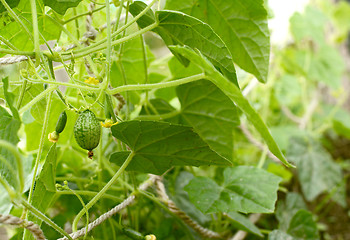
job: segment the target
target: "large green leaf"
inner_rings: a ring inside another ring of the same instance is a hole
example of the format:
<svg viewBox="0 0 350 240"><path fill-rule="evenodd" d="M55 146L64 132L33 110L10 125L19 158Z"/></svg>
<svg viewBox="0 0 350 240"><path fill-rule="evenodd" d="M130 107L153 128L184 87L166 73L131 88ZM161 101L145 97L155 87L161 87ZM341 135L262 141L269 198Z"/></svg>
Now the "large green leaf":
<svg viewBox="0 0 350 240"><path fill-rule="evenodd" d="M7 112L4 108L0 106L0 139L7 141L16 146L19 141L19 137L18 139L17 133L21 125L20 121L16 119ZM11 185L16 189L19 186L17 170L17 165L16 160L12 153L8 150L4 148L0 147L0 175Z"/></svg>
<svg viewBox="0 0 350 240"><path fill-rule="evenodd" d="M19 3L21 1L19 0L6 0L6 3L12 8L16 7ZM2 3L0 1L0 13L4 12L5 10L6 12L6 9Z"/></svg>
<svg viewBox="0 0 350 240"><path fill-rule="evenodd" d="M56 185L55 187L56 182L55 177L56 179L56 163L57 157L56 144L53 144L50 149L46 157L45 162L39 175L35 183L36 183L31 202L32 206L36 208L41 212L45 213L52 201L56 193ZM41 226L42 220L36 217L32 213L28 213L28 220L32 221ZM28 233L27 238L29 239L33 239L32 234Z"/></svg>
<svg viewBox="0 0 350 240"><path fill-rule="evenodd" d="M174 46L169 47L174 51L184 56L192 62L201 68L206 75L207 79L214 83L217 87L235 103L237 107L241 109L248 119L254 126L266 142L271 152L277 157L285 164L290 167L292 166L286 159L271 135L271 134L267 127L259 115L254 109L243 95L238 87L234 84L226 79L223 75L218 72L215 68L200 52L196 52L188 47Z"/></svg>
<svg viewBox="0 0 350 240"><path fill-rule="evenodd" d="M299 181L300 181L303 193L306 199L310 201L314 200L317 196L323 192L330 192L342 182L342 171L340 166L333 161L330 155L319 143L312 139L304 138L294 138L291 139L287 154L290 160L296 163Z"/></svg>
<svg viewBox="0 0 350 240"><path fill-rule="evenodd" d="M177 87L176 91L181 104L181 114L190 124L201 137L212 149L222 156L232 161L233 157L234 131L235 127L239 125L239 118L236 107L232 101L217 87L209 81L204 80L190 83L183 85Z"/></svg>
<svg viewBox="0 0 350 240"><path fill-rule="evenodd" d="M267 22L267 12L264 6L264 0L240 0L236 1L218 0L192 0L184 2L175 0L167 0L165 8L167 9L178 10L195 17L209 24L225 43L230 51L236 64L246 71L255 75L259 81L266 82L269 64L269 55L270 51L269 32Z"/></svg>
<svg viewBox="0 0 350 240"><path fill-rule="evenodd" d="M33 39L29 37L26 31L13 19L12 19L0 28L0 35L12 43L16 47L20 50L26 50L30 51L34 49L33 43ZM53 22L51 17L45 13L45 7L42 0L37 0L36 3L37 3L38 25L41 35L44 39L40 38L40 42L43 43L46 41L59 38L61 32L61 28L57 24L57 22ZM30 1L21 0L17 7L13 9L18 16L31 33L33 32L32 27L32 19Z"/></svg>
<svg viewBox="0 0 350 240"><path fill-rule="evenodd" d="M202 52L213 64L216 67L231 81L238 85L236 74L231 54L225 44L218 35L214 32L210 26L195 18L179 12L171 11L157 11L155 15L159 26L153 30L161 36L167 46L174 45L178 45L182 46L187 45ZM172 52L183 64L187 66L189 61L176 52ZM139 19L138 23L141 28L149 24L149 17L146 23L144 19ZM134 16L140 12L141 8L136 8L130 11ZM134 2L140 6L142 3L138 2ZM145 8L147 4L143 4Z"/></svg>
<svg viewBox="0 0 350 240"><path fill-rule="evenodd" d="M210 165L230 165L231 163L221 157L211 150L207 144L189 127L162 122L146 121L138 121L134 120L120 123L111 128L113 136L126 144L135 154L130 164L128 165L127 170L131 170L157 174L161 174L172 166L182 166L189 165L193 166ZM125 155L121 158L120 153L116 153L111 156L111 161L120 165L125 159Z"/></svg>
<svg viewBox="0 0 350 240"><path fill-rule="evenodd" d="M6 191L2 185L0 185L0 214L4 214L5 215L9 214L11 209L13 205L9 196L6 192Z"/></svg>
<svg viewBox="0 0 350 240"><path fill-rule="evenodd" d="M316 240L320 239L317 226L315 222L311 213L305 210L301 209L295 214L291 220L287 233L294 237L295 239L312 240Z"/></svg>
<svg viewBox="0 0 350 240"><path fill-rule="evenodd" d="M75 7L83 0L43 0L45 6L48 6L58 13L62 15L64 15L67 9Z"/></svg>
<svg viewBox="0 0 350 240"><path fill-rule="evenodd" d="M274 212L274 206L277 199L277 190L282 179L262 169L246 166L240 166L238 167L225 169L224 174L224 181L221 186L211 179L204 177L197 177L191 180L185 188L189 195L190 199L195 206L205 213L218 212L226 212L237 211L245 213L253 212L270 213Z"/></svg>

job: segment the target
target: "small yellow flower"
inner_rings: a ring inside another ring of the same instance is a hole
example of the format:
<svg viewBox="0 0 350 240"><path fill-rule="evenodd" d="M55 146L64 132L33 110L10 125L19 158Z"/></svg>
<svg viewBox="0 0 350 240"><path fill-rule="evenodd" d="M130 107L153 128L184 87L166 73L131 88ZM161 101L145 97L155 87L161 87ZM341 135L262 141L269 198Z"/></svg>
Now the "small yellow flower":
<svg viewBox="0 0 350 240"><path fill-rule="evenodd" d="M55 131L53 132L48 134L48 138L50 142L56 143L57 142L59 138L59 134Z"/></svg>
<svg viewBox="0 0 350 240"><path fill-rule="evenodd" d="M84 82L88 84L97 85L99 82L100 84L99 80L93 77L89 77L89 78L84 81Z"/></svg>
<svg viewBox="0 0 350 240"><path fill-rule="evenodd" d="M109 128L114 125L118 124L118 122L115 122L114 124L113 120L109 119L107 119L103 122L101 122L101 126L107 128Z"/></svg>

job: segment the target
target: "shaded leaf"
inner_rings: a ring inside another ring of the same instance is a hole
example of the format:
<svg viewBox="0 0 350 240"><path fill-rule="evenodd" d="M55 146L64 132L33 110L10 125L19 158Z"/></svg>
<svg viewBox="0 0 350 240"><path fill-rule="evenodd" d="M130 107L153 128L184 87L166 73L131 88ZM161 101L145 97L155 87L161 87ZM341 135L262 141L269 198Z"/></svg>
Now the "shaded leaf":
<svg viewBox="0 0 350 240"><path fill-rule="evenodd" d="M20 0L5 0L6 2L10 7L10 8L14 8L19 4ZM5 10L6 12L6 9L2 3L0 1L0 13L4 12Z"/></svg>
<svg viewBox="0 0 350 240"><path fill-rule="evenodd" d="M276 212L276 218L278 219L279 223L279 229L284 230L282 231L287 231L288 228L290 224L290 222L292 218L300 209L304 209L307 210L307 207L303 200L303 199L299 194L290 192L288 192L285 201L280 201L277 203Z"/></svg>
<svg viewBox="0 0 350 240"><path fill-rule="evenodd" d="M277 191L281 178L278 177L261 169L247 166L238 166L240 167L226 168L224 172L224 182L221 186L209 178L201 177L197 177L191 180L185 188L189 195L190 199L195 206L205 213L218 212L226 212L237 211L245 213L254 212L269 213L273 212L275 203L277 199Z"/></svg>
<svg viewBox="0 0 350 240"><path fill-rule="evenodd" d="M263 237L263 235L260 231L248 218L241 214L236 212L230 212L226 215L230 218L233 225L234 226L239 229L247 232L252 233L258 236Z"/></svg>
<svg viewBox="0 0 350 240"><path fill-rule="evenodd" d="M62 15L64 15L67 10L67 9L72 8L78 6L78 4L83 0L43 0L45 6L49 6L51 8L56 12Z"/></svg>
<svg viewBox="0 0 350 240"><path fill-rule="evenodd" d="M16 119L7 112L4 108L0 106L0 139L7 141L16 146L19 141L19 137L18 139L17 133L21 125L20 121ZM19 185L17 171L17 165L16 160L12 153L8 150L4 148L0 147L0 173L3 178L11 185L16 189Z"/></svg>
<svg viewBox="0 0 350 240"><path fill-rule="evenodd" d="M267 22L267 12L264 7L264 0L229 1L223 0L193 0L185 2L174 0L167 0L165 8L167 9L178 10L191 15L209 24L225 43L231 53L236 64L246 71L251 73L256 76L259 81L266 83L269 64L269 54L270 50L269 33Z"/></svg>
<svg viewBox="0 0 350 240"><path fill-rule="evenodd" d="M305 210L301 209L295 214L291 220L287 233L294 237L295 239L312 240L316 240L320 239L316 223L315 222L311 213Z"/></svg>
<svg viewBox="0 0 350 240"><path fill-rule="evenodd" d="M235 103L237 107L241 109L248 119L254 126L266 142L271 152L285 164L290 167L292 166L285 158L272 136L267 127L259 115L243 95L240 90L236 85L229 81L216 70L213 66L200 52L196 52L188 47L174 46L169 47L174 51L175 51L189 59L195 64L202 69L203 72L207 75L207 79L214 83L226 95Z"/></svg>
<svg viewBox="0 0 350 240"><path fill-rule="evenodd" d="M176 91L181 104L181 114L190 124L201 137L210 147L220 155L232 161L233 159L234 131L235 127L239 125L239 118L236 107L230 99L217 87L209 81L202 80L182 85L177 87Z"/></svg>
<svg viewBox="0 0 350 240"><path fill-rule="evenodd" d="M323 192L331 192L333 188L334 188L341 184L342 178L342 171L340 166L333 161L329 153L316 141L310 138L292 138L290 141L290 146L287 153L290 160L296 163L299 181L300 181L303 194L308 201L314 200L317 196Z"/></svg>
<svg viewBox="0 0 350 240"><path fill-rule="evenodd" d="M230 165L231 163L221 157L211 150L207 144L189 127L162 122L146 121L125 121L111 127L112 135L123 142L128 145L135 154L130 164L128 165L127 170L137 171L157 174L161 174L172 166L184 166L189 165L193 166L208 165ZM118 152L111 156L111 162L121 164ZM116 154L119 160L114 161Z"/></svg>

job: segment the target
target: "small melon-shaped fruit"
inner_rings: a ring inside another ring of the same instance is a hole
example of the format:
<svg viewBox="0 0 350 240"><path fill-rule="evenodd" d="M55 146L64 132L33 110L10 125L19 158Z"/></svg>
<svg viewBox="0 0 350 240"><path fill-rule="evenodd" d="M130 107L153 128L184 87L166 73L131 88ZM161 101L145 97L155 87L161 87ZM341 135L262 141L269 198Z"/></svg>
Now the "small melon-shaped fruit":
<svg viewBox="0 0 350 240"><path fill-rule="evenodd" d="M65 111L63 111L60 115L56 124L56 126L55 130L58 134L61 133L64 129L66 125L67 120L67 116Z"/></svg>
<svg viewBox="0 0 350 240"><path fill-rule="evenodd" d="M74 136L78 145L84 149L89 150L89 157L92 158L93 154L92 155L92 150L98 146L100 138L101 132L101 127L100 123L93 112L88 109L82 112L81 112L74 126Z"/></svg>

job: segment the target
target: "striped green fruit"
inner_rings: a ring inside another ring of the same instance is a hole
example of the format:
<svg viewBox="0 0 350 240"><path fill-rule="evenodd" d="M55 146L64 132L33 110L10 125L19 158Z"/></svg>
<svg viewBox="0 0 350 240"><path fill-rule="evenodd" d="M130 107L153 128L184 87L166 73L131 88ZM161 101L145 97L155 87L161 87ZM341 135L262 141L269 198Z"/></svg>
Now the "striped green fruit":
<svg viewBox="0 0 350 240"><path fill-rule="evenodd" d="M100 139L101 131L101 127L100 123L93 112L88 109L82 112L81 112L74 126L74 136L78 145L84 149L89 150L89 157L92 157L92 153L91 151L98 146Z"/></svg>

